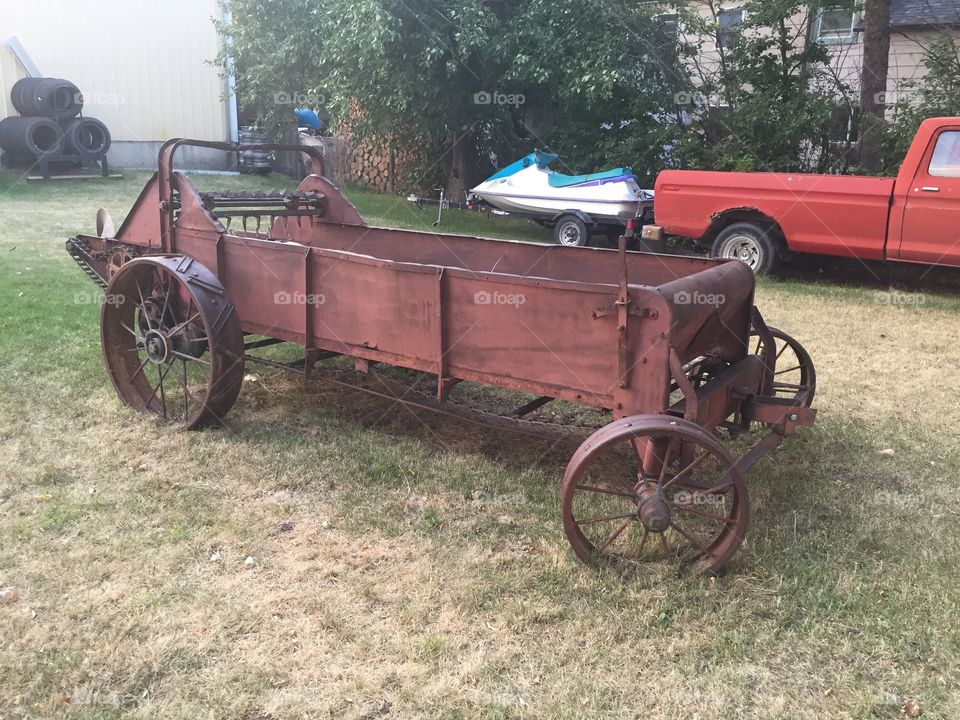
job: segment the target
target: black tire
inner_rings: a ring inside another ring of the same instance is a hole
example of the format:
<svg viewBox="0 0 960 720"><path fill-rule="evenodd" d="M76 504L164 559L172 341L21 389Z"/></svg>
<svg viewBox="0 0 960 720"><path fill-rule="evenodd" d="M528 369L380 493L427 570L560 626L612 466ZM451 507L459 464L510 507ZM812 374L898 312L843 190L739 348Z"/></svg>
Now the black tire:
<svg viewBox="0 0 960 720"><path fill-rule="evenodd" d="M714 241L711 253L714 257L738 259L748 265L756 275L765 275L774 271L780 262L780 247L777 237L771 228L750 222L736 222L723 229Z"/></svg>
<svg viewBox="0 0 960 720"><path fill-rule="evenodd" d="M63 123L65 151L89 159L100 157L109 149L111 142L110 132L102 122L93 118L76 118Z"/></svg>
<svg viewBox="0 0 960 720"><path fill-rule="evenodd" d="M568 214L560 217L556 222L554 226L554 239L558 244L569 247L580 247L586 245L589 238L589 230L585 222L578 216L572 214Z"/></svg>
<svg viewBox="0 0 960 720"><path fill-rule="evenodd" d="M11 91L11 101L17 111L24 116L42 116L60 119L66 119L74 117L81 111L83 103L82 96L77 86L68 80L52 78L23 78L16 82Z"/></svg>
<svg viewBox="0 0 960 720"><path fill-rule="evenodd" d="M0 121L0 147L14 155L24 157L39 157L58 154L62 151L64 139L63 131L58 124L49 118L39 117L8 117Z"/></svg>

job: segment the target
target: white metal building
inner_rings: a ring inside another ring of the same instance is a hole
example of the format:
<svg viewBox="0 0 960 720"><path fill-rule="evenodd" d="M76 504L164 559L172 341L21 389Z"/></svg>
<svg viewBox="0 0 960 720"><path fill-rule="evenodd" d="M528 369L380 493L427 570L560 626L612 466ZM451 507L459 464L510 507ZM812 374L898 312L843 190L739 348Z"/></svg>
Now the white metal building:
<svg viewBox="0 0 960 720"><path fill-rule="evenodd" d="M80 88L84 98L84 114L100 119L109 128L114 142L107 156L112 165L135 168L154 168L160 143L174 136L211 140L237 139L236 99L227 92L229 79L221 76L219 68L212 63L221 45L213 20L222 15L218 0L82 0L0 0L0 117L17 114L10 101L10 90L18 78L36 74L70 80ZM185 152L184 163L218 166L228 159L215 156L187 158Z"/></svg>

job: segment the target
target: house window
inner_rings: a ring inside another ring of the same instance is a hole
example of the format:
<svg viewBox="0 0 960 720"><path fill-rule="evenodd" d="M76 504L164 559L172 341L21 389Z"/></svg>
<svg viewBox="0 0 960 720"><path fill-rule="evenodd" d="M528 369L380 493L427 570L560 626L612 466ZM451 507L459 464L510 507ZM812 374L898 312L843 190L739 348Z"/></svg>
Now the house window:
<svg viewBox="0 0 960 720"><path fill-rule="evenodd" d="M657 17L656 20L659 31L666 41L674 43L678 42L679 32L679 19L677 15L673 14L665 14Z"/></svg>
<svg viewBox="0 0 960 720"><path fill-rule="evenodd" d="M724 9L719 12L717 18L718 23L717 42L717 48L729 49L735 44L740 33L740 28L743 22L744 12L742 8Z"/></svg>
<svg viewBox="0 0 960 720"><path fill-rule="evenodd" d="M824 44L841 44L852 43L855 39L855 28L858 18L858 14L848 8L840 7L832 7L818 10L815 16L813 26L813 36L816 42Z"/></svg>
<svg viewBox="0 0 960 720"><path fill-rule="evenodd" d="M960 131L944 131L938 137L929 166L928 175L936 177L960 177Z"/></svg>

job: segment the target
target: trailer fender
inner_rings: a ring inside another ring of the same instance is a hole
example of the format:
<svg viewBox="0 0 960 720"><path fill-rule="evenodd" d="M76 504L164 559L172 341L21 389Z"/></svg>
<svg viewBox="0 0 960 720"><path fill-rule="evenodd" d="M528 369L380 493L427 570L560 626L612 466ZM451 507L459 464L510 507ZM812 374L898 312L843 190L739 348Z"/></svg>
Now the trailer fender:
<svg viewBox="0 0 960 720"><path fill-rule="evenodd" d="M551 218L550 223L554 224L566 215L573 215L577 217L589 227L593 226L596 224L589 214L579 209L568 209L557 213Z"/></svg>

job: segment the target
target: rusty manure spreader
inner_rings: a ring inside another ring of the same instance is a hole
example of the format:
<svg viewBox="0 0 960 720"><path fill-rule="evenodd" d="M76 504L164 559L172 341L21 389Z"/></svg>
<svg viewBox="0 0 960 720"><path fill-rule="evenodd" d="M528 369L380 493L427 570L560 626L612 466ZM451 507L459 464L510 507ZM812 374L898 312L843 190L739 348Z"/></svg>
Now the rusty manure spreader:
<svg viewBox="0 0 960 720"><path fill-rule="evenodd" d="M754 274L740 261L639 253L613 250L506 241L369 226L329 179L317 149L274 145L251 146L254 150L310 152L314 170L294 192L201 192L172 164L178 148L192 146L237 152L237 145L177 139L163 144L157 171L118 230L101 214L97 236L80 235L67 241L68 252L106 292L101 319L101 342L107 373L124 403L189 429L221 422L241 392L245 362L261 362L317 377L325 361L346 355L363 372L378 363L436 376L436 401L445 401L458 382L478 383L536 395L513 415L524 415L555 399L609 411L612 420L587 437L570 459L560 488L563 529L576 555L585 562L635 563L661 559L699 571L718 571L743 543L750 513L745 475L753 464L798 428L814 424L815 371L807 351L789 335L766 325L754 305ZM303 347L301 359L285 364L250 354L253 350L281 342ZM734 457L720 437L750 436L764 430L742 457Z"/></svg>

